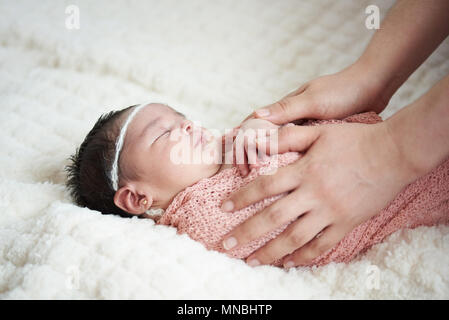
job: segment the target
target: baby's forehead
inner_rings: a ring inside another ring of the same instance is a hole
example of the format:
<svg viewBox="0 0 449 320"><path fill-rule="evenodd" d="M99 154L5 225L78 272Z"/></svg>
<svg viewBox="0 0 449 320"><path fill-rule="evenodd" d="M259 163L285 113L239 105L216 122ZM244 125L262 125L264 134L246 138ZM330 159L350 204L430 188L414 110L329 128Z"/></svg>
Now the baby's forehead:
<svg viewBox="0 0 449 320"><path fill-rule="evenodd" d="M177 111L173 108L165 104L157 103L151 103L144 106L134 117L129 125L128 131L125 140L126 141L128 137L131 139L135 139L137 135L143 131L147 128L157 125L160 121L169 120L180 116L185 117L183 114Z"/></svg>
<svg viewBox="0 0 449 320"><path fill-rule="evenodd" d="M168 105L160 103L151 103L149 104L148 104L139 111L139 113L146 115L144 116L153 117L157 117L163 115L168 115L168 116L172 115L174 116L179 115L185 118L184 114L181 113L176 110L172 107Z"/></svg>

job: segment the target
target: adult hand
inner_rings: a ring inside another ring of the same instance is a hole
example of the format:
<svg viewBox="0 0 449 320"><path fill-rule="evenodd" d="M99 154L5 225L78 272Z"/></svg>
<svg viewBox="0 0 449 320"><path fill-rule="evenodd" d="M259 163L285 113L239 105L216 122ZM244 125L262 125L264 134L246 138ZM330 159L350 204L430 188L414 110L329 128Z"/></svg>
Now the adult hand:
<svg viewBox="0 0 449 320"><path fill-rule="evenodd" d="M373 111L380 113L387 105L391 96L385 91L383 82L379 81L380 77L371 77L371 71L364 62L358 61L345 69L337 73L320 77L305 84L279 101L273 104L257 110L245 119L244 121L251 118L263 118L277 124L282 124L302 119L340 119L358 113L366 111Z"/></svg>
<svg viewBox="0 0 449 320"><path fill-rule="evenodd" d="M298 89L276 103L256 111L249 117L262 117L277 124L281 124L298 119L309 118L322 119L343 118L353 114L371 110L380 113L387 105L390 99L396 91L404 82L439 45L449 34L449 1L445 0L423 1L414 1L402 0L396 2L383 21L380 29L376 31L364 52L356 62L339 73L321 77L305 84ZM407 20L403 17L414 17Z"/></svg>
<svg viewBox="0 0 449 320"><path fill-rule="evenodd" d="M230 199L223 204L222 209L226 211L238 210L270 196L286 192L290 193L250 218L226 235L223 245L227 250L247 243L295 219L281 234L256 251L247 258L249 265L268 264L283 257L284 267L291 267L310 263L313 259L334 246L350 231L383 209L400 191L417 176L414 167L406 159L392 136L387 121L375 124L359 124L351 123L315 126L287 126L279 129L279 153L308 150L301 158L292 164L277 170L276 174L260 176L249 184L232 195Z"/></svg>
<svg viewBox="0 0 449 320"><path fill-rule="evenodd" d="M301 151L309 149L303 158L292 164L278 170L276 175L259 177L231 197L231 202L225 202L223 209L235 210L272 195L290 191L288 195L246 221L231 232L226 239L227 248L233 243L238 246L282 225L294 218L299 217L280 235L251 255L248 260L257 259L261 263L268 263L293 252L285 258L293 261L292 266L306 263L334 245L348 232L386 206L404 186L435 166L449 154L447 96L448 76L425 96L383 123L373 125L347 124L329 126L282 128L279 143L280 151ZM357 62L337 74L322 77L305 84L277 103L256 111L250 117L259 117L279 124L307 118L323 119L342 118L357 113L371 110L380 113L398 88L449 34L448 16L449 1L439 0L431 3L419 1L397 1ZM322 231L322 237L315 236Z"/></svg>

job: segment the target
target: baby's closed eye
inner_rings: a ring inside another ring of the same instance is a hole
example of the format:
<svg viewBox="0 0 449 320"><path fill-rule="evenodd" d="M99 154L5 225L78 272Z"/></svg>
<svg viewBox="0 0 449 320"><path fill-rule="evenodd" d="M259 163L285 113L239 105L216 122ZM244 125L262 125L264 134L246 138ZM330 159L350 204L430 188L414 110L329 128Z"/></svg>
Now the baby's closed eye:
<svg viewBox="0 0 449 320"><path fill-rule="evenodd" d="M165 130L159 137L160 139L160 137L168 135L171 131L172 130Z"/></svg>

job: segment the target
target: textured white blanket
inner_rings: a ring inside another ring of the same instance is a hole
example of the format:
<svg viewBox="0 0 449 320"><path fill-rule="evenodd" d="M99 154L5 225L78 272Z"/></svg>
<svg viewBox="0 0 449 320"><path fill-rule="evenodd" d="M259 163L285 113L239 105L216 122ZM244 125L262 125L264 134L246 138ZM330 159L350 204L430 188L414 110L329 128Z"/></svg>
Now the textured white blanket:
<svg viewBox="0 0 449 320"><path fill-rule="evenodd" d="M304 82L321 75L338 71L358 58L374 31L365 27L365 7L370 4L377 4L383 17L392 1L305 1L289 0L275 1L245 0L209 1L205 0L141 1L6 1L0 1L0 111L0 298L100 298L187 298L229 299L254 298L295 299L304 298L449 298L449 227L445 226L399 231L350 264L333 264L321 268L284 271L273 267L250 268L245 263L205 249L185 236L176 235L174 228L154 226L153 222L109 216L73 205L64 187L64 165L101 113L148 101L168 102L206 127L222 129L236 125L253 109L275 101ZM449 45L447 40L416 72L393 98L384 118L421 95L449 71ZM66 7L72 3L79 9L80 29L68 29Z"/></svg>

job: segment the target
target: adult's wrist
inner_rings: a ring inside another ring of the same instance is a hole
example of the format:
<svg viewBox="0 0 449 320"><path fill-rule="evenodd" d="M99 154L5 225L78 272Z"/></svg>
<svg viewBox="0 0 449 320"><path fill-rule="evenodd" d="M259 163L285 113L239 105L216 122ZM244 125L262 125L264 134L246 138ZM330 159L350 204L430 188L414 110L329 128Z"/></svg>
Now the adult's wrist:
<svg viewBox="0 0 449 320"><path fill-rule="evenodd" d="M439 82L426 94L385 121L391 136L400 151L404 164L409 170L411 175L417 178L429 172L440 164L449 157L449 76L447 76Z"/></svg>
<svg viewBox="0 0 449 320"><path fill-rule="evenodd" d="M404 82L405 82L409 75L403 72L400 67L396 66L390 61L384 61L376 55L369 52L364 53L357 61L356 64L360 65L360 69L366 70L364 80L373 83L377 91L377 95L378 99L383 101L387 105L392 97Z"/></svg>
<svg viewBox="0 0 449 320"><path fill-rule="evenodd" d="M406 120L392 117L383 122L390 144L394 146L394 151L400 161L396 161L397 169L401 174L402 179L408 184L430 172L431 168L430 168L416 158L419 151L415 148L419 147L411 145L406 136L408 122ZM414 149L417 152L413 152Z"/></svg>
<svg viewBox="0 0 449 320"><path fill-rule="evenodd" d="M394 77L386 71L380 70L378 65L373 61L367 59L362 56L354 63L347 68L347 72L348 72L354 75L354 81L360 88L359 94L366 95L364 109L360 112L373 111L379 113L383 111L387 106L391 98L395 92L391 86L391 79Z"/></svg>

